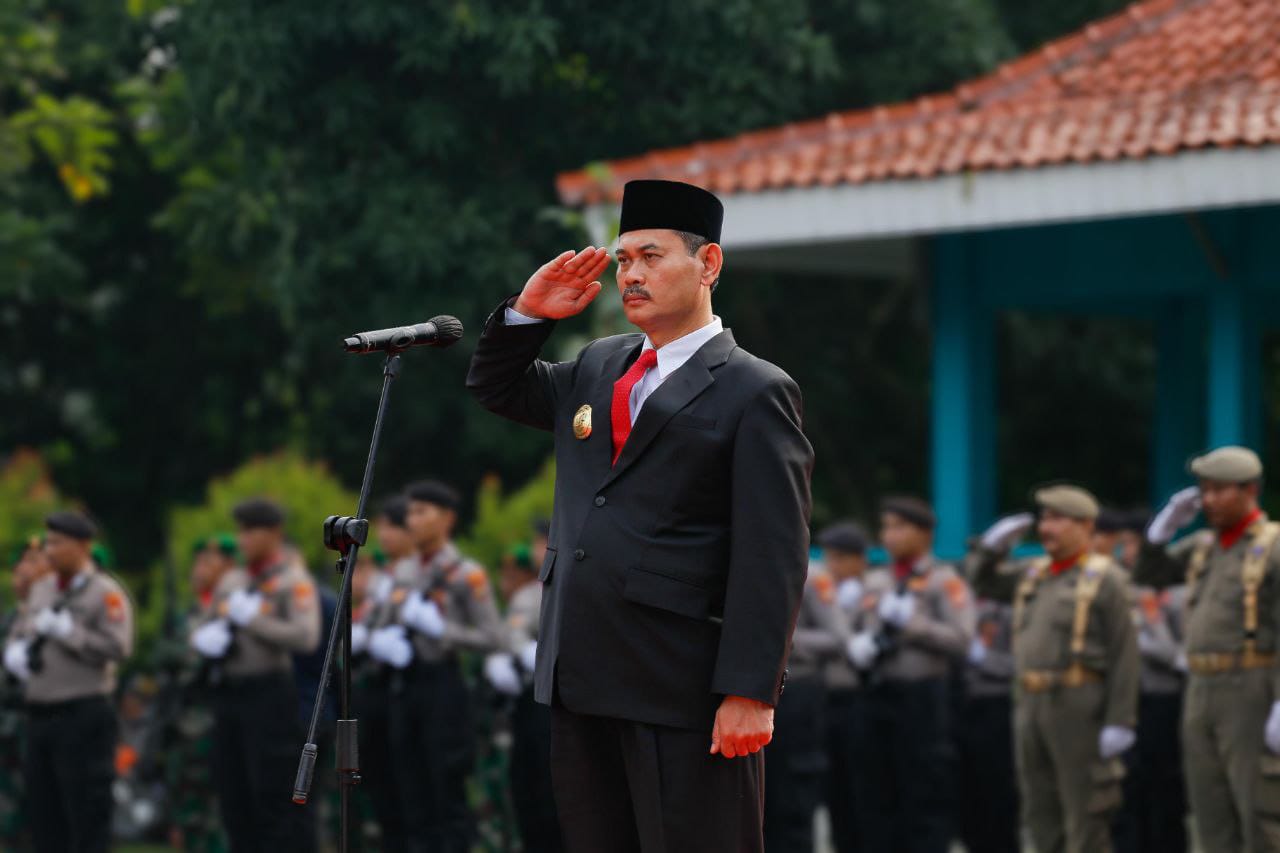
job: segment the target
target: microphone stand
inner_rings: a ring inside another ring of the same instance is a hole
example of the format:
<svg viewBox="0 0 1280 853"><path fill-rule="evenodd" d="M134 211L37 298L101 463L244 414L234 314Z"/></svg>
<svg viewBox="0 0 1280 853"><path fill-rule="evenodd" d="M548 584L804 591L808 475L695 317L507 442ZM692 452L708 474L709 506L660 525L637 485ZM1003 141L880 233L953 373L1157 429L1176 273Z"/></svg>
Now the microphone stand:
<svg viewBox="0 0 1280 853"><path fill-rule="evenodd" d="M392 381L400 374L400 348L390 348L384 365L382 388L355 517L329 516L324 523L325 546L342 554L335 567L341 577L336 616L331 627L306 742L302 750L294 785L293 802L302 806L308 802L317 756L316 734L331 677L335 654L340 642L341 668L339 711L335 739L336 768L340 790L340 852L348 853L351 833L350 802L354 786L359 785L358 723L350 706L351 678L351 591L352 577L359 549L366 543L369 525L365 516L377 451Z"/></svg>

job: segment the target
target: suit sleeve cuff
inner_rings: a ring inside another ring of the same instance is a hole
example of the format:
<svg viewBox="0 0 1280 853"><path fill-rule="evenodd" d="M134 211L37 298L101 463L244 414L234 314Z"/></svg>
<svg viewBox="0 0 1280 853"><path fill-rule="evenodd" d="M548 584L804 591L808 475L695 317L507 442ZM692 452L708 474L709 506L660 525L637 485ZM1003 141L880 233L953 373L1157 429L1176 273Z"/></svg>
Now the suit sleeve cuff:
<svg viewBox="0 0 1280 853"><path fill-rule="evenodd" d="M504 323L509 326L528 325L538 324L546 321L541 318L533 318L519 312L512 307L508 306L504 308Z"/></svg>

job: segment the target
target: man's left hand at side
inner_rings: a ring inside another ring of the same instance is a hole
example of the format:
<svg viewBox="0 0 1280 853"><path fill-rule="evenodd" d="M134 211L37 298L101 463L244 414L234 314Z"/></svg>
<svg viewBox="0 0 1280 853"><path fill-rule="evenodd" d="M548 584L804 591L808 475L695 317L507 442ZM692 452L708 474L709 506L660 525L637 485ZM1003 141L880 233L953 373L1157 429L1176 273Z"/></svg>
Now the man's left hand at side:
<svg viewBox="0 0 1280 853"><path fill-rule="evenodd" d="M774 721L774 707L757 700L735 696L726 696L717 711L713 728L710 754L733 758L757 752L771 741Z"/></svg>

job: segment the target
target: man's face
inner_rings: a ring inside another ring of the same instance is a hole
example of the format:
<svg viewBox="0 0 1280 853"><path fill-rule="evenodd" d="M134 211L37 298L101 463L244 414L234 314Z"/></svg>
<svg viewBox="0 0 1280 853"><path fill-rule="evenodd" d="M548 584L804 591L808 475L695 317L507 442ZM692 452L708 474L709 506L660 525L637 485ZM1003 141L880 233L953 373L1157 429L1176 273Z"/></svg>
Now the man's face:
<svg viewBox="0 0 1280 853"><path fill-rule="evenodd" d="M1092 549L1094 553L1111 557L1117 557L1117 550L1120 540L1120 533L1117 531L1110 531L1104 532L1095 530L1092 539Z"/></svg>
<svg viewBox="0 0 1280 853"><path fill-rule="evenodd" d="M247 562L252 563L268 559L274 556L280 550L283 543L283 532L281 528L260 527L240 528L237 534L237 538L239 549Z"/></svg>
<svg viewBox="0 0 1280 853"><path fill-rule="evenodd" d="M859 578L864 574L867 563L865 555L828 548L823 551L823 562L834 579L840 581L852 578Z"/></svg>
<svg viewBox="0 0 1280 853"><path fill-rule="evenodd" d="M1119 539L1118 558L1122 566L1131 570L1137 566L1138 558L1143 540L1143 536L1138 531L1127 530L1120 532Z"/></svg>
<svg viewBox="0 0 1280 853"><path fill-rule="evenodd" d="M1203 513L1208 524L1215 529L1228 529L1239 523L1257 507L1258 483L1238 484L1201 479L1199 484Z"/></svg>
<svg viewBox="0 0 1280 853"><path fill-rule="evenodd" d="M1054 559L1067 559L1084 552L1092 539L1094 522L1073 518L1049 509L1042 509L1037 528L1041 543L1047 553Z"/></svg>
<svg viewBox="0 0 1280 853"><path fill-rule="evenodd" d="M410 554L413 549L413 542L407 528L397 525L386 517L382 516L375 521L375 535L379 546L384 553L393 560Z"/></svg>
<svg viewBox="0 0 1280 853"><path fill-rule="evenodd" d="M881 527L880 531L881 543L891 558L896 559L914 559L926 555L932 546L932 533L924 529L895 513L886 512L881 514Z"/></svg>
<svg viewBox="0 0 1280 853"><path fill-rule="evenodd" d="M535 535L530 545L530 549L531 565L536 569L540 569L545 558L547 550L548 544L547 538L541 535Z"/></svg>
<svg viewBox="0 0 1280 853"><path fill-rule="evenodd" d="M436 547L446 541L450 534L456 515L454 511L433 503L411 500L408 505L406 523L409 534L415 546L419 548L429 548Z"/></svg>
<svg viewBox="0 0 1280 853"><path fill-rule="evenodd" d="M362 551L358 556L352 579L351 595L353 603L358 604L364 601L367 595L369 586L377 571L377 567L372 558Z"/></svg>
<svg viewBox="0 0 1280 853"><path fill-rule="evenodd" d="M711 281L705 280L706 258L712 244L705 245L690 256L683 240L675 231L666 229L649 229L628 232L620 237L615 255L617 262L616 280L628 321L643 330L678 324L699 308L704 300L709 302Z"/></svg>
<svg viewBox="0 0 1280 853"><path fill-rule="evenodd" d="M88 561L91 544L89 541L82 541L55 531L48 531L45 538L45 553L53 569L61 574L71 574L77 572Z"/></svg>

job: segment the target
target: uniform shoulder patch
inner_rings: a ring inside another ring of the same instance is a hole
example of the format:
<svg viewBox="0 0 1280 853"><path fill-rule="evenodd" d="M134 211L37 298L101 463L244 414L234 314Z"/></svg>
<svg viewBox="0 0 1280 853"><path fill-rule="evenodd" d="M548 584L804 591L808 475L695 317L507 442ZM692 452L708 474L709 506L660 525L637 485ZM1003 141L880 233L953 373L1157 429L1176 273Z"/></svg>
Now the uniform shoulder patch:
<svg viewBox="0 0 1280 853"><path fill-rule="evenodd" d="M126 615L126 609L127 605L124 596L120 591L112 589L107 591L104 596L104 606L108 620L114 622L118 622L123 621Z"/></svg>
<svg viewBox="0 0 1280 853"><path fill-rule="evenodd" d="M969 599L969 592L967 584L959 577L953 574L945 580L943 587L949 602L953 608L958 609L965 607Z"/></svg>
<svg viewBox="0 0 1280 853"><path fill-rule="evenodd" d="M473 597L478 600L486 600L491 594L491 588L488 576L484 569L478 566L474 566L467 570L464 579Z"/></svg>
<svg viewBox="0 0 1280 853"><path fill-rule="evenodd" d="M299 580L293 585L292 592L294 603L299 609L310 609L315 606L318 597L313 583L309 580Z"/></svg>
<svg viewBox="0 0 1280 853"><path fill-rule="evenodd" d="M832 604L835 600L835 583L833 578L829 574L823 573L818 573L811 578L811 582L820 600L825 604Z"/></svg>

